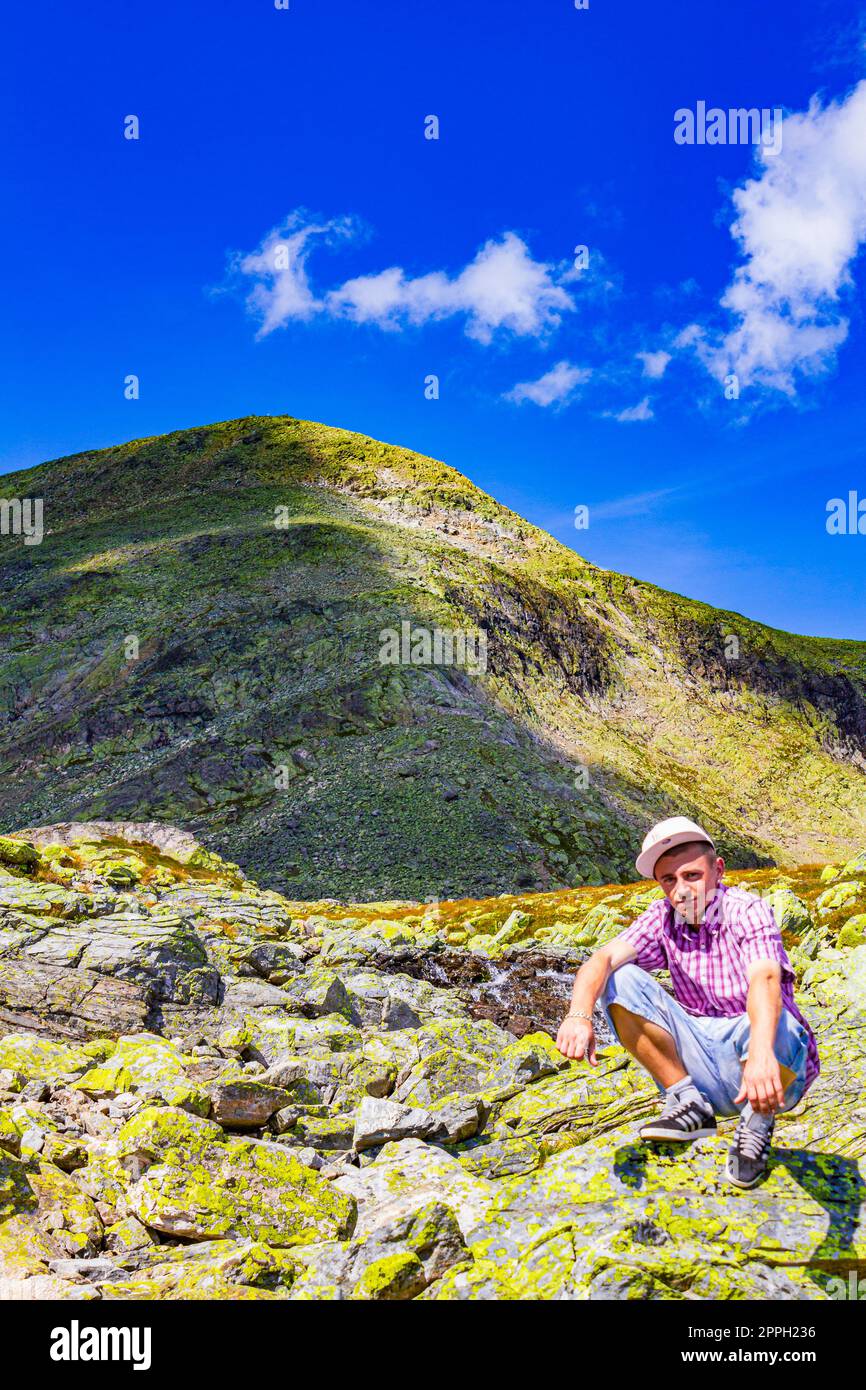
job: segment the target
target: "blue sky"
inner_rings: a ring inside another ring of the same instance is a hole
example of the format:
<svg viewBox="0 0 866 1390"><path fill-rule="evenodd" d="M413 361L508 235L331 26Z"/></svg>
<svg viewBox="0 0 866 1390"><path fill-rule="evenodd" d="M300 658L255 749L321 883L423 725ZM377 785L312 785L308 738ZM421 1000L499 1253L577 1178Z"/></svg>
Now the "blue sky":
<svg viewBox="0 0 866 1390"><path fill-rule="evenodd" d="M571 0L441 0L431 6L349 0L294 0L281 12L268 0L74 5L46 2L5 20L0 169L6 214L0 223L3 286L0 472L89 448L235 416L285 413L353 429L437 456L595 562L795 631L866 639L866 535L828 535L827 502L855 491L866 500L866 342L862 308L866 193L866 8L839 0L730 0L725 6L597 0L579 12ZM753 143L677 144L675 112L706 107L782 110L781 148L761 156ZM140 377L140 399L124 400L124 377ZM139 117L139 140L123 138L127 115ZM574 529L574 508L589 506L589 528ZM427 116L439 117L439 139L424 139ZM439 377L439 399L424 399L428 375ZM575 247L588 247L588 265L575 267ZM740 396L725 399L732 373Z"/></svg>

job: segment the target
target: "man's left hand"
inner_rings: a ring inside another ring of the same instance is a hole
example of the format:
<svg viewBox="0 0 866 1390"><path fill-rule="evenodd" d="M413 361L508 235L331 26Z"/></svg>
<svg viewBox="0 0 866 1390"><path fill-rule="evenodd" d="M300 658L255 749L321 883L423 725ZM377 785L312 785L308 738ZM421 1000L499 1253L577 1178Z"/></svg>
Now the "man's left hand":
<svg viewBox="0 0 866 1390"><path fill-rule="evenodd" d="M734 1101L735 1105L748 1099L754 1111L764 1114L771 1114L784 1104L784 1090L778 1061L774 1053L764 1056L748 1057L744 1065L740 1090Z"/></svg>

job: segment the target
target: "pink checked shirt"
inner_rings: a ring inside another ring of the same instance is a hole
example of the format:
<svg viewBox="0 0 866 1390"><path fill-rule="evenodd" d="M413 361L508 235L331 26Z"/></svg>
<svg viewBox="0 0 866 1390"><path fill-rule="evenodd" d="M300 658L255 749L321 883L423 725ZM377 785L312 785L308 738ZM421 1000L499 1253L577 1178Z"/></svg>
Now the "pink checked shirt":
<svg viewBox="0 0 866 1390"><path fill-rule="evenodd" d="M764 900L741 889L721 884L707 909L705 920L699 927L691 927L677 916L666 898L656 901L620 934L637 952L633 963L646 971L669 968L675 999L691 1014L707 1016L732 1016L746 1012L748 986L747 965L754 960L769 959L780 963L782 1003L806 1029L809 1036L804 1094L819 1073L820 1066L815 1036L794 1001L794 974L770 905Z"/></svg>

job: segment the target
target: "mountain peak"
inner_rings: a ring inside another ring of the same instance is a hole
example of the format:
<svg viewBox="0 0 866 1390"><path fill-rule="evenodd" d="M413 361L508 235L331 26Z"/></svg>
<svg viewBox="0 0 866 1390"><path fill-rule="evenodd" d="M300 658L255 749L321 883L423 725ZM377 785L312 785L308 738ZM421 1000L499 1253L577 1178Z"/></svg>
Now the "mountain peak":
<svg viewBox="0 0 866 1390"><path fill-rule="evenodd" d="M450 896L613 880L629 873L647 823L672 813L702 820L734 864L850 857L861 841L866 798L866 644L793 636L590 564L439 461L344 430L288 417L246 417L69 456L9 477L9 489L44 497L46 536L39 547L4 539L0 583L10 600L0 631L0 765L8 775L0 799L0 826L106 820L173 823L293 896ZM485 664L453 658L483 632ZM383 659L383 632L402 634L397 663Z"/></svg>

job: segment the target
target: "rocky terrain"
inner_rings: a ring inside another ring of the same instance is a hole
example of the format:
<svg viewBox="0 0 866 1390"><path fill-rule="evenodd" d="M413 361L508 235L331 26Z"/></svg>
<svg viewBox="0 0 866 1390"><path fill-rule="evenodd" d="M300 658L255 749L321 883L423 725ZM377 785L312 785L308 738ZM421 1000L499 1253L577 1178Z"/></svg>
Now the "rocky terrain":
<svg viewBox="0 0 866 1390"><path fill-rule="evenodd" d="M798 1107L778 1119L771 1171L755 1190L727 1189L721 1171L734 1120L687 1151L637 1142L636 1125L660 1106L655 1086L601 1027L598 1067L562 1058L552 1043L575 968L594 946L618 932L659 890L645 883L463 901L352 903L290 901L170 825L116 822L32 826L0 838L0 1294L1 1298L351 1300L828 1299L835 1280L866 1264L866 853L827 867L758 868L728 877L771 899L798 977L798 1000L818 1036L822 1073Z"/></svg>
<svg viewBox="0 0 866 1390"><path fill-rule="evenodd" d="M346 431L284 417L252 417L88 452L4 476L3 496L43 499L45 533L40 545L0 535L0 831L67 820L158 821L182 826L258 880L296 898L455 898L606 883L627 877L646 826L669 814L690 814L708 827L733 866L844 861L862 846L866 809L866 643L794 636L596 567L507 509L444 463ZM381 662L381 632L409 626L487 636L486 667Z"/></svg>

